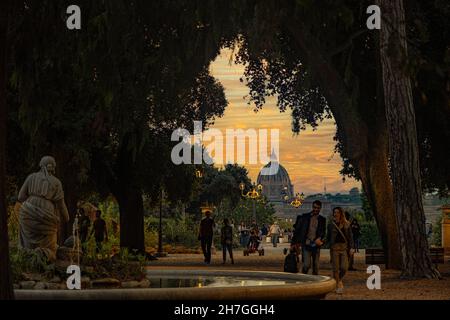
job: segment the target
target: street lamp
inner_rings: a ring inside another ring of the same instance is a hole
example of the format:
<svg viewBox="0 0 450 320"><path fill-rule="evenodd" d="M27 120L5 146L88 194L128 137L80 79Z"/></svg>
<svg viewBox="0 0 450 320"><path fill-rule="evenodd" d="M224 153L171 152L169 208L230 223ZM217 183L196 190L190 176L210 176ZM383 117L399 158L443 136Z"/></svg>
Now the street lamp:
<svg viewBox="0 0 450 320"><path fill-rule="evenodd" d="M196 169L195 172L196 179L197 178L201 178L203 177L203 173L200 169Z"/></svg>
<svg viewBox="0 0 450 320"><path fill-rule="evenodd" d="M282 199L286 202L287 202L289 198L287 190L288 190L288 187L286 186L285 185L282 189L281 193Z"/></svg>
<svg viewBox="0 0 450 320"><path fill-rule="evenodd" d="M305 197L303 193L299 194L300 193L296 193L296 195L292 201L291 200L290 205L296 208L298 208L303 204L304 200Z"/></svg>
<svg viewBox="0 0 450 320"><path fill-rule="evenodd" d="M253 201L253 219L256 224L256 200L261 197L262 191L263 188L261 184L255 185L257 184L253 182L251 191L244 193L245 185L242 181L239 186L241 191L241 195L246 198L254 200Z"/></svg>

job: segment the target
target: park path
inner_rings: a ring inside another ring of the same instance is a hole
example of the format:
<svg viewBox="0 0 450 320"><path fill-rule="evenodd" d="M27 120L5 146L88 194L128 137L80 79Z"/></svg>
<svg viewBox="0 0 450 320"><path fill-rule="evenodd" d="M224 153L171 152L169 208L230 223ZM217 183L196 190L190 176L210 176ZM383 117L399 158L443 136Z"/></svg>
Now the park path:
<svg viewBox="0 0 450 320"><path fill-rule="evenodd" d="M326 299L402 299L441 299L450 300L450 264L439 265L439 269L444 278L443 280L431 280L427 279L415 280L399 280L400 272L382 268L381 290L369 290L366 286L366 281L368 276L364 262L364 250L360 250L360 252L355 254L355 267L357 271L348 272L344 280L345 288L344 294L340 295L333 293L328 294ZM284 256L283 249L288 248L289 244L280 244L277 248L273 248L270 244L264 244L265 255L252 254L249 256L243 256L242 250L234 250L235 265L231 265L229 259L225 265L222 265L222 251L217 251L212 257L211 265L204 265L202 254L171 254L156 261L151 261L147 268L150 269L189 269L222 270L226 269L235 270L278 271L283 271ZM329 262L330 258L329 249L322 249L320 260L320 275L331 276L331 266Z"/></svg>

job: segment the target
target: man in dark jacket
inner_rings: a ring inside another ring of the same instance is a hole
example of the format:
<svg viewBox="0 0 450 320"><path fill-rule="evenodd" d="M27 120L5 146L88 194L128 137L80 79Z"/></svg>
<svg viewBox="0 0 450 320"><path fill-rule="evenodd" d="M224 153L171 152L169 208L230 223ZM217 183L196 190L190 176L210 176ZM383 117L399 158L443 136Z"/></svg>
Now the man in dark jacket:
<svg viewBox="0 0 450 320"><path fill-rule="evenodd" d="M307 274L311 266L311 259L312 261L312 274L317 275L319 271L320 248L323 244L323 239L325 238L326 226L326 219L322 216L319 215L322 205L321 201L317 200L313 202L313 208L312 212L297 216L297 219L294 225L294 232L291 244L292 248L298 248L297 251L301 248L303 265L302 269L302 273Z"/></svg>
<svg viewBox="0 0 450 320"><path fill-rule="evenodd" d="M215 224L213 219L211 217L211 211L205 211L205 218L203 218L200 224L199 233L198 239L201 241L201 245L202 251L204 255L204 261L206 264L210 264L211 258L211 249L212 243Z"/></svg>

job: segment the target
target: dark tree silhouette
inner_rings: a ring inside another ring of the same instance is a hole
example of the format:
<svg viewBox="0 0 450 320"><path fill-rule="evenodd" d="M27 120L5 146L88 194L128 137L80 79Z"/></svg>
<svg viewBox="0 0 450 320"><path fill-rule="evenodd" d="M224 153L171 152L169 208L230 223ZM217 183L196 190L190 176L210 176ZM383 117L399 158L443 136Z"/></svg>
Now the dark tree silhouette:
<svg viewBox="0 0 450 320"><path fill-rule="evenodd" d="M379 0L378 2L383 13L380 34L380 54L382 69L387 122L389 134L390 172L392 177L396 216L399 228L399 238L403 262L402 277L420 277L435 278L440 276L431 260L425 229L425 218L422 200L422 194L419 159L419 149L418 145L411 79L406 68L408 57L407 41L403 0Z"/></svg>
<svg viewBox="0 0 450 320"><path fill-rule="evenodd" d="M0 3L0 300L13 299L14 295L9 259L8 225L8 221L6 197L6 192L5 188L6 184L6 146L7 120L8 116L6 95L7 91L7 60L8 38L8 33L9 19L11 15L12 5L12 1L6 0Z"/></svg>

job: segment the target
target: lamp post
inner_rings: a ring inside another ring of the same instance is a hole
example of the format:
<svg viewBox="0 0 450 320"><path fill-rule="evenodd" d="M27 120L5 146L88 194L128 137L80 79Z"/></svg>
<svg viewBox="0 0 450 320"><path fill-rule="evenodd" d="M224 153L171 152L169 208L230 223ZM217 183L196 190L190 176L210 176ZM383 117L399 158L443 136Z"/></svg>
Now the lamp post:
<svg viewBox="0 0 450 320"><path fill-rule="evenodd" d="M303 193L296 193L296 195L292 201L288 204L296 208L298 208L303 204L304 200L305 197Z"/></svg>
<svg viewBox="0 0 450 320"><path fill-rule="evenodd" d="M246 198L254 200L253 201L253 219L256 224L256 200L261 197L262 191L263 188L261 184L257 185L253 182L251 191L244 193L245 185L242 181L239 186L241 191L241 195Z"/></svg>

